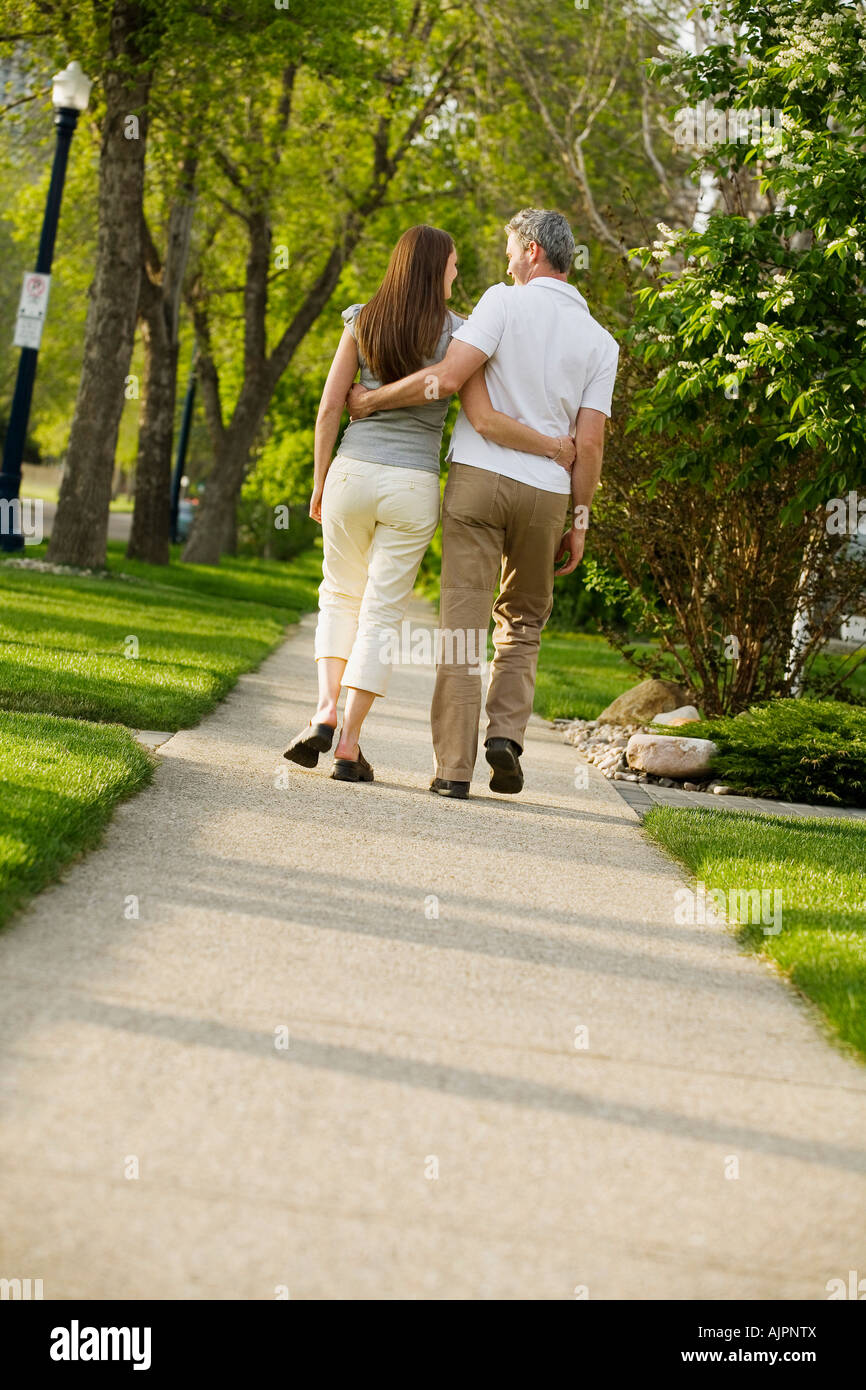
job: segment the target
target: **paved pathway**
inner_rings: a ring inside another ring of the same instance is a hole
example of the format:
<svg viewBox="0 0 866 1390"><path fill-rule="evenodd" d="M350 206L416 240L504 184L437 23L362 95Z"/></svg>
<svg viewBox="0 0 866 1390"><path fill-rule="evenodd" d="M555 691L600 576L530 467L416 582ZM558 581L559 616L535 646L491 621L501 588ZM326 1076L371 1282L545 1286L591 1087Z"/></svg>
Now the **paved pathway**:
<svg viewBox="0 0 866 1390"><path fill-rule="evenodd" d="M575 752L538 721L527 742L525 794L512 800L491 795L482 776L467 803L430 797L429 668L401 667L363 742L378 784L350 786L284 764L280 750L309 712L315 684L309 620L203 724L164 743L154 786L119 808L103 843L0 936L0 1276L43 1279L45 1298L296 1298L570 1299L586 1288L591 1298L826 1298L826 1280L866 1270L866 1070L827 1044L806 1005L760 961L742 956L725 930L674 924L678 872L641 834L635 814L600 775L574 790Z"/></svg>

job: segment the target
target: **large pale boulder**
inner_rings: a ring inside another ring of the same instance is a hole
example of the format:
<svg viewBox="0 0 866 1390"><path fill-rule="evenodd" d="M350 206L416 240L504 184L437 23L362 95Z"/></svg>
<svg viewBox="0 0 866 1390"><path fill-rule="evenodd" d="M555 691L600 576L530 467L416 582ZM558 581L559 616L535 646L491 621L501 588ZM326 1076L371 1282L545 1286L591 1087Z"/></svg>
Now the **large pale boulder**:
<svg viewBox="0 0 866 1390"><path fill-rule="evenodd" d="M678 779L690 779L709 773L712 760L719 750L713 741L704 739L637 733L630 738L626 751L627 762L630 768L660 776Z"/></svg>
<svg viewBox="0 0 866 1390"><path fill-rule="evenodd" d="M616 698L598 717L597 724L633 725L650 723L660 713L672 711L685 704L687 696L685 690L675 682L649 678Z"/></svg>

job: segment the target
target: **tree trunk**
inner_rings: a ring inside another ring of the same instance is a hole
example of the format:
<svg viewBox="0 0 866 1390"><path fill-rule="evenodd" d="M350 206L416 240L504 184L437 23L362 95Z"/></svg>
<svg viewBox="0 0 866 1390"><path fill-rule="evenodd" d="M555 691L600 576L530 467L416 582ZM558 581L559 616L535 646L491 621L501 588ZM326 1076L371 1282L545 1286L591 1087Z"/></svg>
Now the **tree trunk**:
<svg viewBox="0 0 866 1390"><path fill-rule="evenodd" d="M168 563L170 556L170 531L172 456L179 347L179 312L182 283L188 257L193 214L196 155L187 155L183 165L180 191L171 208L165 261L162 265L145 219L142 226L142 255L140 311L145 359L145 375L136 472L135 506L127 557L157 564Z"/></svg>
<svg viewBox="0 0 866 1390"><path fill-rule="evenodd" d="M236 507L249 459L270 395L266 388L260 387L252 393L255 398L252 405L239 401L232 424L224 433L216 445L213 463L189 538L182 557L184 562L217 565L222 553L233 553L236 535Z"/></svg>
<svg viewBox="0 0 866 1390"><path fill-rule="evenodd" d="M149 93L150 73L142 68L142 29L150 17L138 0L115 0L111 21L108 67L104 75L105 111L100 159L96 272L89 293L83 365L67 453L67 460L48 557L52 562L99 568L105 565L108 519L115 450L136 326L140 273L140 243L147 119L145 108ZM131 114L138 118L137 138L127 138Z"/></svg>
<svg viewBox="0 0 866 1390"><path fill-rule="evenodd" d="M172 342L161 292L155 290L153 300L142 315L142 338L145 355L144 385L136 472L135 503L127 557L155 564L167 564L170 557L170 524L172 457L178 352L178 342Z"/></svg>

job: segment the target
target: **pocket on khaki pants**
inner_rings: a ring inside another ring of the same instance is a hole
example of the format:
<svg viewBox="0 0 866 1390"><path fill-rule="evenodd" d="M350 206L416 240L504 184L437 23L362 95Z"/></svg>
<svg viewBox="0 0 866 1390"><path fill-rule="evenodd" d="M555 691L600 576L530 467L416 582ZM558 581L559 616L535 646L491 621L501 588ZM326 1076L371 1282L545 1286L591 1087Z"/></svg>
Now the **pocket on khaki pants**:
<svg viewBox="0 0 866 1390"><path fill-rule="evenodd" d="M448 515L470 524L474 521L487 523L491 521L498 476L490 471L455 463L451 467L444 491L442 506L443 516Z"/></svg>
<svg viewBox="0 0 866 1390"><path fill-rule="evenodd" d="M536 488L536 492L529 522L530 527L540 526L554 528L558 526L562 529L566 518L569 500L569 494L559 494Z"/></svg>

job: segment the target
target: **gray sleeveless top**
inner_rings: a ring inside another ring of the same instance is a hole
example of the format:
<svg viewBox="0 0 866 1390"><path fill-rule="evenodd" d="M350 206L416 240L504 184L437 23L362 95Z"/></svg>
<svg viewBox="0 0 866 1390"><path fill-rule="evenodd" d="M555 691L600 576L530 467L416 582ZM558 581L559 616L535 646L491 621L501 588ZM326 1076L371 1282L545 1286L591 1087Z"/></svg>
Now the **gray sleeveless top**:
<svg viewBox="0 0 866 1390"><path fill-rule="evenodd" d="M409 407L376 412L364 419L350 422L339 443L339 453L356 459L439 473L441 438L451 396ZM465 320L447 309L445 324L433 357L425 359L423 366L430 366L442 360L450 343L452 335ZM374 390L382 384L372 374L359 349L361 385ZM356 338L355 321L362 306L359 302L342 311L342 317L347 328Z"/></svg>

